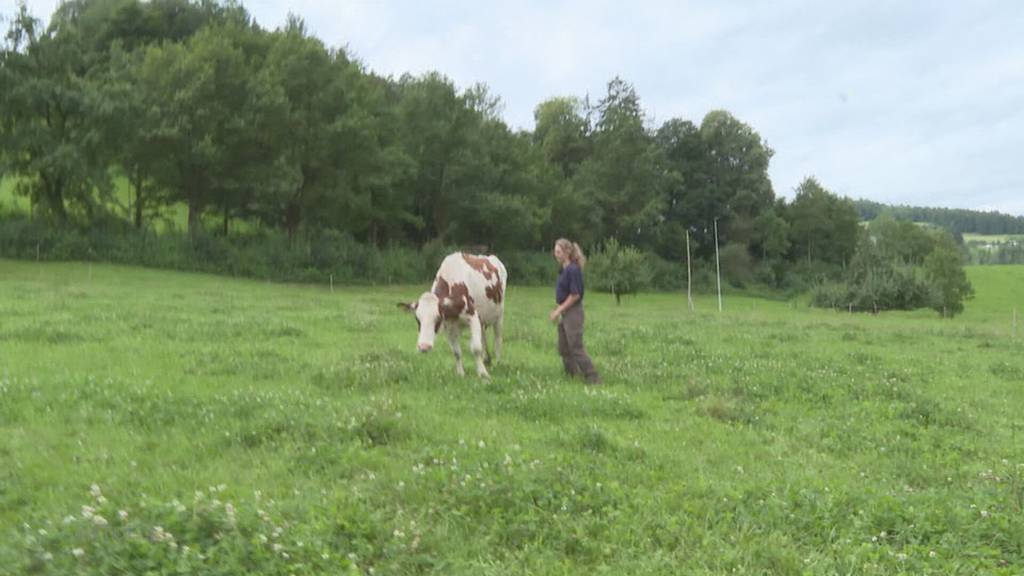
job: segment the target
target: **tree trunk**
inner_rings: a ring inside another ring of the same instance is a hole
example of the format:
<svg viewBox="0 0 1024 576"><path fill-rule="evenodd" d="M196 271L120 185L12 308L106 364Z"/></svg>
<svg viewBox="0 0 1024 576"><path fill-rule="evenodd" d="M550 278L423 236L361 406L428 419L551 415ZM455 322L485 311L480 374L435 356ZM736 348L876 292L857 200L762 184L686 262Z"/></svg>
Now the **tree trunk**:
<svg viewBox="0 0 1024 576"><path fill-rule="evenodd" d="M143 222L143 209L144 203L142 177L141 170L136 166L134 177L134 185L136 193L136 201L134 209L134 224L136 228L141 230Z"/></svg>
<svg viewBox="0 0 1024 576"><path fill-rule="evenodd" d="M201 211L198 202L195 198L190 198L188 205L188 232L190 239L194 240L200 228L200 219Z"/></svg>
<svg viewBox="0 0 1024 576"><path fill-rule="evenodd" d="M47 209L57 222L63 225L67 220L67 213L63 201L63 184L59 177L51 181L46 175L40 173L40 178L43 184L42 194L40 196Z"/></svg>
<svg viewBox="0 0 1024 576"><path fill-rule="evenodd" d="M294 239L301 221L301 207L296 200L291 200L287 205L285 209L285 225L290 243Z"/></svg>

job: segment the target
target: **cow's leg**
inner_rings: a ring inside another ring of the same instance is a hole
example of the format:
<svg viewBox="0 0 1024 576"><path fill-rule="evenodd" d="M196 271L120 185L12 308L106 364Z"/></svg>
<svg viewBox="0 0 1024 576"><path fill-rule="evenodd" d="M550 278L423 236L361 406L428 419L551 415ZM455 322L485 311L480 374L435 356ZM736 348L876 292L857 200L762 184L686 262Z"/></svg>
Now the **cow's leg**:
<svg viewBox="0 0 1024 576"><path fill-rule="evenodd" d="M460 328L456 322L448 323L446 321L446 333L450 347L454 355L457 373L461 376L465 376L465 372L463 364L460 342Z"/></svg>
<svg viewBox="0 0 1024 576"><path fill-rule="evenodd" d="M483 348L484 356L484 360L485 366L491 367L492 363L492 357L490 349L488 345L487 336L487 325L481 322L481 336Z"/></svg>
<svg viewBox="0 0 1024 576"><path fill-rule="evenodd" d="M471 333L470 348L475 358L476 362L477 374L482 378L489 378L488 372L485 366L483 358L482 327L479 317L475 313L469 320Z"/></svg>
<svg viewBox="0 0 1024 576"><path fill-rule="evenodd" d="M501 312L498 317L493 327L494 353L494 361L496 362L500 361L503 339L503 312Z"/></svg>

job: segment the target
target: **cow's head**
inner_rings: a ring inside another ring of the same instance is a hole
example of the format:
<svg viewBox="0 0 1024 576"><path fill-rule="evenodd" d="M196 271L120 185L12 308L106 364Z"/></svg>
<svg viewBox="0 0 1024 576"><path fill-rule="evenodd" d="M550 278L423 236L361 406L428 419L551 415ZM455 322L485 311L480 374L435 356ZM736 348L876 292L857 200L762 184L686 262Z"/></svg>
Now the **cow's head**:
<svg viewBox="0 0 1024 576"><path fill-rule="evenodd" d="M440 310L438 296L430 292L424 292L418 300L410 303L399 303L399 307L413 313L418 325L418 334L417 347L420 352L428 352L432 349L436 335L440 330L443 318Z"/></svg>

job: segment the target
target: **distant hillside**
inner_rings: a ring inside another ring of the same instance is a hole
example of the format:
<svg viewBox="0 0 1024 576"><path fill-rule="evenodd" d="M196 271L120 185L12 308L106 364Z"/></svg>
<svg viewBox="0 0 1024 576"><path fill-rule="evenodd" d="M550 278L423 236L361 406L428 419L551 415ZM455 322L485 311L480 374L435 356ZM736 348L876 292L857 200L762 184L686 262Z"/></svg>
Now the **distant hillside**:
<svg viewBox="0 0 1024 576"><path fill-rule="evenodd" d="M896 219L918 222L928 222L946 228L955 233L1000 234L1024 234L1024 217L1014 216L993 211L989 212L961 209L918 207L901 205L895 206L862 199L854 200L854 204L863 220L872 220L884 211L890 211Z"/></svg>

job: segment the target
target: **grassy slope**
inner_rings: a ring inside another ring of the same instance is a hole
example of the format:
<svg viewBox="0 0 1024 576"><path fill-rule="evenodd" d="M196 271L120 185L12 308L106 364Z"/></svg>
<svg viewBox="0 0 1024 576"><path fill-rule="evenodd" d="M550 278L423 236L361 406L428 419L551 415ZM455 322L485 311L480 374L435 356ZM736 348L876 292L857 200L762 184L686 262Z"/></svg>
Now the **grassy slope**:
<svg viewBox="0 0 1024 576"><path fill-rule="evenodd" d="M1010 339L1008 307L1022 307L1024 268L969 268L978 295L961 318L944 322L928 312L854 316L732 296L720 317L711 296L697 299L698 314L686 313L684 295L641 295L618 307L605 295L587 294L588 346L608 385L593 390L562 378L549 322L550 290L510 288L506 356L490 383L456 378L446 346L427 356L414 353L414 323L393 306L423 287L335 290L114 267L0 261L0 525L19 533L24 522L60 534L59 520L89 502L89 484L101 485L111 507L144 518L143 502L191 501L194 491L221 484L242 515L267 507L289 519L285 546L315 541L333 556L355 555L357 565L386 573L504 574L533 573L819 573L1012 573L1024 560L1022 515L1024 344ZM0 544L0 561L19 556L18 537Z"/></svg>

